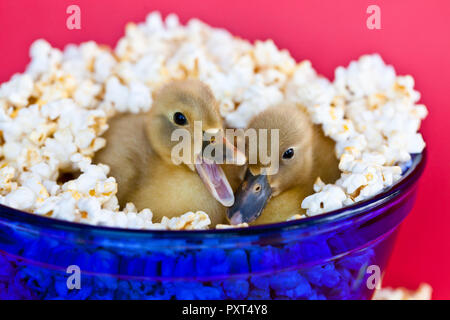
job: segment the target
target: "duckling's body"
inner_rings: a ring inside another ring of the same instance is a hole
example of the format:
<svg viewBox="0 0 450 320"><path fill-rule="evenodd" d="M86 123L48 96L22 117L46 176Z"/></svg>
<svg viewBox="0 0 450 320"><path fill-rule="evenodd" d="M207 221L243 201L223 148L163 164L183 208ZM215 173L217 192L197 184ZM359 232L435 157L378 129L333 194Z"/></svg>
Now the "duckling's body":
<svg viewBox="0 0 450 320"><path fill-rule="evenodd" d="M312 194L314 183L319 176L326 183L333 183L339 178L340 173L334 149L335 143L324 135L322 129L311 122L310 117L302 106L289 103L284 103L266 110L252 119L248 127L255 129L279 129L279 167L278 172L263 179L261 178L247 185L245 181L238 191L235 204L229 211L229 216L237 212L245 217L246 204L242 203L242 198L250 207L252 201L257 208L257 201L263 201L260 195L256 194L253 188L262 181L268 185L265 189L263 185L262 191L269 190L265 205L262 205L262 211L258 217L256 212L247 211L247 217L256 214L256 219L249 224L264 224L284 221L296 214L304 215L306 211L300 207L304 198ZM250 172L256 176L260 174L262 166L258 163L249 165ZM283 153L289 149L294 149L294 156L290 159L283 159ZM242 192L245 196L240 196L238 192Z"/></svg>
<svg viewBox="0 0 450 320"><path fill-rule="evenodd" d="M285 221L292 216L296 214L300 214L301 215L305 213L304 209L301 208L301 203L306 196L312 194L313 190L308 186L304 185L300 185L283 192L277 196L270 199L259 218L248 224L252 225L256 225L280 222Z"/></svg>
<svg viewBox="0 0 450 320"><path fill-rule="evenodd" d="M198 81L178 81L171 87L165 88L156 99L151 111L146 114L126 114L117 116L110 120L108 130L105 135L107 146L95 155L95 162L107 164L110 168L110 175L116 178L118 185L118 196L119 203L122 207L128 202L133 202L139 210L150 207L157 222L164 216L173 217L191 211L205 211L210 216L212 225L224 222L226 209L222 204L213 197L198 174L189 166L182 163L177 165L171 159L171 149L176 142L171 141L171 133L178 126L171 122L174 112L181 110L189 119L202 121L204 127L221 128L220 117L215 109L215 100L207 88ZM237 188L239 181L234 176L232 180L232 187Z"/></svg>

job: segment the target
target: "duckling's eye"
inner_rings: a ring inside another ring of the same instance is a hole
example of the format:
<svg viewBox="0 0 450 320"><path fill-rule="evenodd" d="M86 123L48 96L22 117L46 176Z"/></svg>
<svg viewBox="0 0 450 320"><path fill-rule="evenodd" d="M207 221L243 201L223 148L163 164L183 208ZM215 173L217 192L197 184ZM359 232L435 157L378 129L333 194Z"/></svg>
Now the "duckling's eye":
<svg viewBox="0 0 450 320"><path fill-rule="evenodd" d="M261 191L261 185L260 184L256 184L253 188L254 192L257 193Z"/></svg>
<svg viewBox="0 0 450 320"><path fill-rule="evenodd" d="M290 159L294 156L294 152L293 148L290 148L288 149L283 153L282 158L285 159Z"/></svg>
<svg viewBox="0 0 450 320"><path fill-rule="evenodd" d="M173 117L174 121L177 125L185 125L187 124L187 120L186 116L182 113L180 112L176 112Z"/></svg>

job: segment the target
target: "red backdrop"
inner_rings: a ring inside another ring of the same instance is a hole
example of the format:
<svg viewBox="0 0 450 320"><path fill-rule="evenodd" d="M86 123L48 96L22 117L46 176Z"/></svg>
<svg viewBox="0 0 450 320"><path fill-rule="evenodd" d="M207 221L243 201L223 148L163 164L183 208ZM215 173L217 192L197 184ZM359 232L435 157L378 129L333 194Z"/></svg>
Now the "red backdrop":
<svg viewBox="0 0 450 320"><path fill-rule="evenodd" d="M450 196L449 173L450 112L449 107L450 41L450 0L432 0L424 1L404 0L388 1L374 0L320 1L316 0L298 1L273 0L243 1L222 0L218 1L158 0L147 1L135 0L118 1L104 0L66 0L50 1L0 0L0 82L7 80L14 72L22 72L28 60L28 47L36 38L46 38L52 45L62 48L66 43L92 40L113 46L123 33L125 23L129 21L142 21L149 11L158 10L165 14L172 12L177 13L183 22L192 17L197 17L214 26L226 28L233 33L249 40L272 38L279 47L288 49L297 60L310 59L317 71L332 79L335 66L343 65L365 53L379 52L387 62L394 65L399 74L412 74L416 80L416 87L422 94L422 102L427 105L430 113L422 128L429 151L429 162L420 185L419 195L414 210L402 226L396 246L385 277L385 285L404 286L415 289L420 282L428 282L434 287L434 299L450 298L450 231L450 211L446 196ZM67 30L66 25L66 7L76 3L81 9L81 30ZM370 4L377 4L381 10L381 30L369 30L366 26L367 15L366 10Z"/></svg>

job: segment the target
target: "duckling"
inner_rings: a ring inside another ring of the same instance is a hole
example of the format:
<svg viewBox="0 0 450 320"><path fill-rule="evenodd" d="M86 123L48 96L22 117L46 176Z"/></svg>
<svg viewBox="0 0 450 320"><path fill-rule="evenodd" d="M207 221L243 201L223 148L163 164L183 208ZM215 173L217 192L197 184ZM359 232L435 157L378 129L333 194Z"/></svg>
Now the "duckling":
<svg viewBox="0 0 450 320"><path fill-rule="evenodd" d="M234 205L228 209L227 216L232 224L237 224L245 222L255 225L285 221L294 214L304 214L301 204L304 198L313 193L313 187L315 180L319 177L326 183L336 182L340 175L337 159L334 152L335 143L329 138L324 135L320 127L312 123L304 107L291 103L285 102L280 105L267 109L252 119L248 128L257 129L258 140L262 138L259 129L279 129L279 148L273 158L278 160L278 171L261 163L259 149L256 163L250 163L253 155L247 154L249 164L245 179L236 192ZM271 160L271 136L267 133L267 154Z"/></svg>
<svg viewBox="0 0 450 320"><path fill-rule="evenodd" d="M216 101L209 87L198 80L178 80L165 85L156 95L151 110L145 114L122 114L111 119L105 135L107 146L96 154L94 162L107 164L110 168L110 173L118 182L118 200L122 207L128 202L133 202L139 210L150 208L156 221L160 221L163 216L174 217L189 211L203 211L208 213L213 226L226 220L226 207L234 203L233 187L235 191L240 181L234 177L231 186L220 164L203 157L203 151L215 141L203 141L203 132L200 131L200 152L195 150L196 127L200 124L202 129L213 136L223 129L222 119L219 114ZM178 141L173 141L172 134L176 129L185 129L189 136L189 143L194 146L194 151L180 158L175 157L171 154ZM222 134L221 146L225 149L223 157L227 163L245 164L245 154L238 151ZM232 173L238 171L227 169Z"/></svg>

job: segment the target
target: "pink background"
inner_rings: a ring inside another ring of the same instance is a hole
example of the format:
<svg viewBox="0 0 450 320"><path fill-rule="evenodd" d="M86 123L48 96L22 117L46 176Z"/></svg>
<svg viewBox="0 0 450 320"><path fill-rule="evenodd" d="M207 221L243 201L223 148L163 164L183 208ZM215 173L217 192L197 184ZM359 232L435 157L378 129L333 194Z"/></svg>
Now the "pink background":
<svg viewBox="0 0 450 320"><path fill-rule="evenodd" d="M66 43L91 40L110 45L114 45L123 32L125 23L129 21L142 21L149 11L159 10L164 14L176 12L183 22L192 17L197 17L214 26L226 28L235 34L250 40L272 38L279 47L288 49L297 60L310 59L317 71L332 79L335 66L343 65L365 53L379 52L387 62L394 65L399 74L412 74L416 80L416 87L422 94L422 102L427 105L430 113L422 128L429 151L429 161L420 185L420 191L414 210L404 223L385 277L385 285L402 286L414 289L422 282L428 282L434 287L434 299L450 298L450 214L449 205L450 187L449 183L450 129L449 91L450 59L450 0L415 1L411 0L382 1L378 0L328 1L311 0L305 1L242 1L223 0L217 1L158 0L147 1L131 0L122 1L100 0L67 0L50 1L0 0L0 48L1 53L0 82L7 80L13 73L23 71L28 59L28 47L36 38L46 38L52 45L62 48ZM67 30L66 25L66 7L75 3L81 7L81 30ZM372 3L381 7L381 30L368 30L366 26L366 9Z"/></svg>

